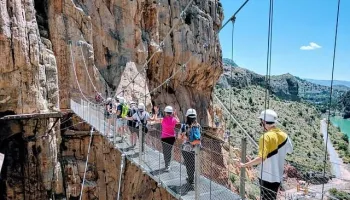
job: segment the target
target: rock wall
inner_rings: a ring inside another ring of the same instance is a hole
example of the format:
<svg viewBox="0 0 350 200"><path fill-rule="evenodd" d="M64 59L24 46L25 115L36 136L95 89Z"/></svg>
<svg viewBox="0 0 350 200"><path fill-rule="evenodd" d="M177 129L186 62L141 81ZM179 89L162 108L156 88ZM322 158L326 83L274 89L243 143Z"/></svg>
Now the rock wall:
<svg viewBox="0 0 350 200"><path fill-rule="evenodd" d="M0 121L0 151L5 154L4 164L1 172L0 191L0 199L48 199L55 195L58 199L64 192L61 168L58 155L60 139L59 132L55 131L57 127L57 123L55 124L55 119L32 119L20 121L16 120L8 121ZM56 126L50 131L53 126Z"/></svg>
<svg viewBox="0 0 350 200"><path fill-rule="evenodd" d="M18 113L30 113L58 109L58 83L56 59L52 50L52 46L50 41L40 36L36 15L35 5L33 0L14 0L12 1L1 1L0 6L0 51L2 52L0 55L0 112L8 110Z"/></svg>
<svg viewBox="0 0 350 200"><path fill-rule="evenodd" d="M214 84L222 72L221 61L221 48L219 44L217 32L223 18L221 4L210 0L194 1L187 12L180 18L181 12L191 0L163 0L155 1L151 0L79 1L57 0L48 3L48 19L49 35L57 59L60 91L60 108L69 108L69 98L77 94L78 90L72 69L72 56L77 70L77 75L83 92L88 96L92 96L95 92L84 69L83 56L85 56L86 64L98 91L105 92L110 96L123 91L128 100L135 100L167 79L182 64L191 59L185 72L179 74L169 82L167 89L163 88L152 94L152 101L162 106L169 104L175 105L181 111L191 107L196 108L203 119L203 123L208 123L208 113L207 109L210 103L211 93ZM158 51L147 66L147 72L144 71L143 67L147 59L156 51L164 39L164 47L162 51ZM76 45L78 41L83 41L83 55L81 52L80 47ZM137 72L141 72L134 83L130 83ZM71 50L68 44L69 40L74 41ZM173 32L167 35L172 26L175 26ZM145 89L145 77L147 77L146 90ZM102 78L98 73L97 69L101 72ZM150 98L146 102L151 103Z"/></svg>

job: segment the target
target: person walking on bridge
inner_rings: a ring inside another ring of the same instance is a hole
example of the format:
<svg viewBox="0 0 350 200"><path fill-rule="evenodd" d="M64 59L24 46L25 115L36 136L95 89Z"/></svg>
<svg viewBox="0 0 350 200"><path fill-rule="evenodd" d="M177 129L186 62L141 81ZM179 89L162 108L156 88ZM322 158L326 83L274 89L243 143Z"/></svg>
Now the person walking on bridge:
<svg viewBox="0 0 350 200"><path fill-rule="evenodd" d="M198 122L197 121L197 114L195 109L191 108L187 110L186 115L186 121L185 123L181 125L181 134L179 134L179 139L183 141L182 148L182 153L184 160L188 177L187 178L187 183L192 185L194 184L195 160L195 152L196 148L200 148L201 144L201 128Z"/></svg>
<svg viewBox="0 0 350 200"><path fill-rule="evenodd" d="M276 112L272 110L268 109L262 112L258 118L260 119L260 125L264 130L263 134L259 140L259 151L258 156L254 159L246 163L240 163L240 167L249 167L260 164L259 169L260 174L259 178L261 197L262 200L269 200L277 198L277 193L283 178L284 167L286 155L292 153L293 149L292 143L288 135L278 128L276 126L278 116Z"/></svg>
<svg viewBox="0 0 350 200"><path fill-rule="evenodd" d="M165 114L164 118L162 119L161 120L162 131L161 132L161 137L163 152L165 164L165 171L169 171L170 169L170 164L172 153L173 144L174 144L176 139L176 135L175 128L176 124L180 122L178 117L176 113L171 106L166 106L164 110Z"/></svg>
<svg viewBox="0 0 350 200"><path fill-rule="evenodd" d="M136 145L137 141L137 133L138 131L136 127L136 121L134 120L128 120L128 124L130 132L130 138L131 146L133 149ZM127 115L128 118L132 118L132 117L137 111L136 103L133 101L131 101L130 104L130 108Z"/></svg>
<svg viewBox="0 0 350 200"><path fill-rule="evenodd" d="M132 120L136 122L136 126L135 124L136 129L139 129L141 126L143 136L141 141L141 152L144 152L144 146L146 133L148 132L147 123L149 121L151 121L150 116L150 114L145 110L145 106L143 103L139 103L137 111L131 116L133 117L123 117L126 118L128 120ZM135 142L136 144L136 141Z"/></svg>
<svg viewBox="0 0 350 200"><path fill-rule="evenodd" d="M125 135L124 137L127 127L127 121L128 120L124 119L127 114L128 110L128 107L126 103L124 98L123 97L119 97L118 99L119 103L117 106L116 113L117 135L118 135L122 138L121 141L124 141L125 139Z"/></svg>

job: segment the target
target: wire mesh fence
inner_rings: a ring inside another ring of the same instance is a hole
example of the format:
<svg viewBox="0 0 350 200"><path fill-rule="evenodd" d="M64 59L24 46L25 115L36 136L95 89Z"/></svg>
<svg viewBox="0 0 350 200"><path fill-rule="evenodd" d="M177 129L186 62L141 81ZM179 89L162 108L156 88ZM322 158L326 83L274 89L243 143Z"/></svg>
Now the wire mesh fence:
<svg viewBox="0 0 350 200"><path fill-rule="evenodd" d="M247 149L253 148L254 144L247 140L244 149L243 140L244 136L231 135L227 140L219 140L206 137L202 137L202 146L197 148L184 149L182 142L175 138L161 138L161 131L157 128L150 128L148 134L141 130L133 128L123 134L124 138L120 137L118 126L115 116L108 117L105 112L103 107L89 104L83 100L79 103L72 100L71 105L72 110L86 122L91 125L104 136L113 136L108 138L113 145L125 154L128 159L139 166L142 170L150 176L169 192L179 199L238 199L242 198L249 199L259 199L261 194L266 199L342 199L334 195L334 189L341 191L347 191L350 187L350 180L339 178L335 178L330 171L317 170L300 172L295 170L296 165L293 161L287 162L287 166L292 166L292 169L285 169L285 179L277 192L271 191L263 185L261 185L258 178L260 171L256 168L247 168L243 173L239 167L239 162L242 161L242 153ZM341 163L329 163L345 169L348 166ZM137 139L137 142L133 141L132 132L138 132L133 134ZM228 145L233 139L236 146ZM312 168L305 163L305 168ZM248 160L252 159L248 156L244 157ZM179 132L178 128L175 132Z"/></svg>

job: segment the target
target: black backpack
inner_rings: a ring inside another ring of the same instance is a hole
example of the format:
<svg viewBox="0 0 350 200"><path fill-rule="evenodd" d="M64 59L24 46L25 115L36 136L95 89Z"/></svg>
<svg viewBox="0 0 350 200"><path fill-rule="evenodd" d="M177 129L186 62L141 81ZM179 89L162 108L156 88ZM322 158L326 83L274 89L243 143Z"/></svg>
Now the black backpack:
<svg viewBox="0 0 350 200"><path fill-rule="evenodd" d="M131 117L136 113L136 109L134 108L130 108L132 109L129 109L127 116L130 117ZM128 120L128 126L132 127L136 127L136 121L134 120Z"/></svg>

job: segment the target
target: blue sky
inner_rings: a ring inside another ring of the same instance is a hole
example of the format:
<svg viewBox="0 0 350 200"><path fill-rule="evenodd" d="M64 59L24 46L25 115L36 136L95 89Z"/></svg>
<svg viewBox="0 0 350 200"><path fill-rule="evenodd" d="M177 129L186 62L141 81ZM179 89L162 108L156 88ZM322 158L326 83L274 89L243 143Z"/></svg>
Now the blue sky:
<svg viewBox="0 0 350 200"><path fill-rule="evenodd" d="M282 74L288 72L292 74L303 78L322 79L331 80L332 61L337 5L337 0L275 0L274 7L273 35L272 54L272 74ZM234 40L233 60L240 66L254 71L261 74L265 74L266 68L268 18L269 0L250 0L236 17ZM350 0L342 0L341 3L338 34L338 39L334 78L338 80L350 80ZM231 58L231 36L232 26L230 22L220 33L220 39L224 58ZM231 17L233 14L245 0L220 0L223 6L225 18L224 22Z"/></svg>

